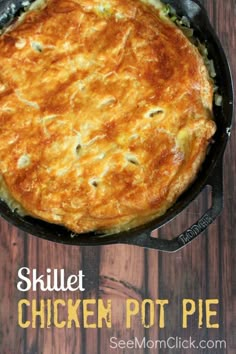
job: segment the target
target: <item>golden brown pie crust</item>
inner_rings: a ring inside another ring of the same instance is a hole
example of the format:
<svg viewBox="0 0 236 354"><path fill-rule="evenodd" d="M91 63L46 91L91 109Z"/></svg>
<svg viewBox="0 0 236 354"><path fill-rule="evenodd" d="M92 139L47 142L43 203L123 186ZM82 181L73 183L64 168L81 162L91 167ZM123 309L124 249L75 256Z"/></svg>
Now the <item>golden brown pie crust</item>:
<svg viewBox="0 0 236 354"><path fill-rule="evenodd" d="M137 0L111 0L106 2L94 0L49 0L44 10L35 10L28 13L23 22L0 38L0 173L10 194L23 208L27 214L54 223L61 224L78 233L93 230L111 232L131 228L164 213L195 178L205 156L208 144L215 131L215 124L211 115L213 89L200 54L178 28L158 10Z"/></svg>

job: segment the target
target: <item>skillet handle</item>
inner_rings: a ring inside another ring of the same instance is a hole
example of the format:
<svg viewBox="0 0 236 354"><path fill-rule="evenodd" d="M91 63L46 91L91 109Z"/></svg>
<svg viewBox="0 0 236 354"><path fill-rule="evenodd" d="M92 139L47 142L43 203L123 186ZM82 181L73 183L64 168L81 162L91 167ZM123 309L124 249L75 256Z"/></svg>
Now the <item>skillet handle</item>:
<svg viewBox="0 0 236 354"><path fill-rule="evenodd" d="M160 250L168 252L174 252L180 249L186 245L202 233L216 218L221 212L223 207L223 197L222 164L221 158L220 161L213 171L213 173L208 180L206 184L212 186L212 205L198 221L189 228L179 235L172 240L158 239L151 237L150 233L144 233L136 237L127 243L138 246L147 248Z"/></svg>

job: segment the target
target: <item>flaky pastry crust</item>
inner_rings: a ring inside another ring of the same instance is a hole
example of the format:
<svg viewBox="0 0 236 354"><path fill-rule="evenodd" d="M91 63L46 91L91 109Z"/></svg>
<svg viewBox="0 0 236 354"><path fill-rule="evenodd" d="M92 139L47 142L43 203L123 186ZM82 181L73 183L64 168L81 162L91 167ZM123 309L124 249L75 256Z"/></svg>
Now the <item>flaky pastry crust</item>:
<svg viewBox="0 0 236 354"><path fill-rule="evenodd" d="M111 0L107 2L95 0L49 0L44 10L33 10L26 15L24 21L11 31L4 34L0 40L0 173L10 195L24 209L25 213L52 223L60 224L78 233L94 230L108 232L116 232L134 227L165 213L195 178L205 157L207 146L216 129L212 116L212 102L213 88L203 61L197 50L176 26L157 9L138 0Z"/></svg>

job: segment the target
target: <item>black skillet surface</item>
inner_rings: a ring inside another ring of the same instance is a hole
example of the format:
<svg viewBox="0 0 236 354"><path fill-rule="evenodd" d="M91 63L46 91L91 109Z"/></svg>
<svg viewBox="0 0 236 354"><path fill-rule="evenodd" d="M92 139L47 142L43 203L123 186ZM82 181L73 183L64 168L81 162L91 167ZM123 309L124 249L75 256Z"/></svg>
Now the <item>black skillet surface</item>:
<svg viewBox="0 0 236 354"><path fill-rule="evenodd" d="M178 250L194 239L215 220L222 210L223 205L222 166L223 155L230 133L232 123L233 111L233 87L229 66L225 55L221 45L208 19L206 11L198 0L163 0L163 2L168 3L175 9L180 16L185 16L190 20L192 29L194 27L194 35L207 45L209 57L214 60L217 75L216 82L220 93L223 97L223 103L222 107L214 107L214 114L217 125L217 131L214 138L214 143L211 147L204 163L194 183L189 188L168 211L165 215L154 220L146 224L130 230L116 234L108 235L98 234L94 232L83 234L73 234L68 230L63 227L51 224L29 217L21 217L9 209L5 203L0 201L0 215L8 221L26 232L51 241L80 246L85 245L129 244L171 252ZM166 223L175 217L194 200L207 184L212 187L212 206L196 223L186 230L180 235L171 240L155 239L150 236L152 230L159 228ZM22 0L8 1L0 0L0 29L11 23L27 6L35 0L26 1Z"/></svg>

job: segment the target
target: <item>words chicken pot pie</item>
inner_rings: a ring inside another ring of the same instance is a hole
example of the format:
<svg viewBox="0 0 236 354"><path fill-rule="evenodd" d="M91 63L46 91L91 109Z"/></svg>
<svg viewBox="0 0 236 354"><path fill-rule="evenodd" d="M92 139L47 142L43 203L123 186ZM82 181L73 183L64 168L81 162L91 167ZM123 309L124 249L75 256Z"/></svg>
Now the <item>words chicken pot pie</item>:
<svg viewBox="0 0 236 354"><path fill-rule="evenodd" d="M1 197L11 208L24 215L29 215L51 223L60 224L77 233L90 231L115 232L132 228L164 214L195 178L205 157L207 148L216 128L212 116L213 86L203 60L196 47L188 40L180 29L166 16L161 3L157 1L121 0L49 0L31 8L18 22L17 26L5 32L0 38L0 173Z"/></svg>

